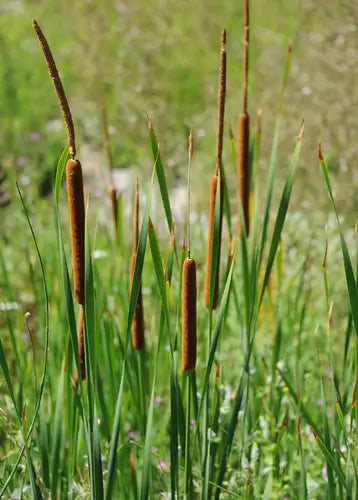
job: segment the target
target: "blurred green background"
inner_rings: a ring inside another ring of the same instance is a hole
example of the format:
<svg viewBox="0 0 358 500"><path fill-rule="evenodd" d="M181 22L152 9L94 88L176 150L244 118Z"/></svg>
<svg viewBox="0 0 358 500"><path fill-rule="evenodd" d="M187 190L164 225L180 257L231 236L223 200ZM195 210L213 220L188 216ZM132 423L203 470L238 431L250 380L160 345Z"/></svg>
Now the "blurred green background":
<svg viewBox="0 0 358 500"><path fill-rule="evenodd" d="M217 75L221 27L227 28L228 73L224 161L232 166L228 135L229 123L235 129L240 110L243 9L241 1L208 0L200 2L157 0L147 1L94 0L53 2L49 0L3 0L0 7L0 162L16 178L45 192L52 179L58 157L66 142L65 131L50 80L31 23L32 18L36 18L47 37L57 62L74 116L79 154L83 162L87 184L105 189L107 167L103 149L100 108L105 105L115 167L135 171L148 178L152 163L147 132L146 112L153 121L170 175L169 183L172 188L182 184L186 169L188 126L193 129L197 155L193 165L194 205L206 204L208 182L214 168L216 115ZM358 174L355 163L358 126L356 117L358 36L357 32L358 6L355 1L267 0L251 0L251 27L249 105L253 130L257 109L263 109L263 170L271 142L285 55L289 42L293 45L292 68L285 99L280 168L284 170L302 119L306 120L300 172L292 201L296 210L310 215L312 208L325 213L328 203L317 161L317 141L321 140L331 170L334 174L337 199L341 212L349 216L349 223L353 224L358 207L355 190Z"/></svg>

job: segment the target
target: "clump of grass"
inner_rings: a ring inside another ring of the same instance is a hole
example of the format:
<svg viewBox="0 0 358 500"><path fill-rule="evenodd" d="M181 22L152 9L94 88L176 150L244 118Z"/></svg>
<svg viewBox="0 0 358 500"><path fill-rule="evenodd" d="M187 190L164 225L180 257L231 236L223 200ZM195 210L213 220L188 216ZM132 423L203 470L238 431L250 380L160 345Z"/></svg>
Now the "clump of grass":
<svg viewBox="0 0 358 500"><path fill-rule="evenodd" d="M217 309L219 290L220 266L221 244L223 212L224 192L224 179L222 169L222 157L225 107L226 83L226 30L224 28L221 34L221 44L219 74L218 105L217 128L216 151L216 161L215 172L210 185L209 217L208 228L208 237L206 261L206 269L204 289L204 303L207 308L212 309ZM219 204L219 220L217 240L218 241L214 242L214 234L215 208L217 201ZM213 251L213 243L218 247ZM211 291L213 287L213 295L211 300ZM217 192L219 192L218 201L217 199ZM213 258L215 252L216 258ZM212 282L212 273L214 281Z"/></svg>

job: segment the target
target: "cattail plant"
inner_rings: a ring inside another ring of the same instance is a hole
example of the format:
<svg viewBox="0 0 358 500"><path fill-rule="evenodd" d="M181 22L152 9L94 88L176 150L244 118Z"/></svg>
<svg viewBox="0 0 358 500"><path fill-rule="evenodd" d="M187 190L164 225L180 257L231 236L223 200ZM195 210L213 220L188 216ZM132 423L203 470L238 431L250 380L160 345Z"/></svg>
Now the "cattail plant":
<svg viewBox="0 0 358 500"><path fill-rule="evenodd" d="M81 163L76 158L75 133L71 112L65 92L49 45L41 29L36 20L33 20L33 26L38 37L53 84L66 127L67 133L68 150L71 157L66 164L66 175L71 236L72 258L72 263L74 279L74 293L77 301L83 308L85 303L85 212L83 188L83 180ZM79 328L79 353L81 369L81 378L85 378L84 366L85 366L84 356L83 333L83 311L81 311L82 317L82 327Z"/></svg>
<svg viewBox="0 0 358 500"><path fill-rule="evenodd" d="M142 285L140 283L136 307L133 318L131 330L132 344L135 349L139 351L143 350L145 346L144 331L143 299L142 298ZM130 288L132 288L138 246L139 236L139 182L137 177L136 184L134 210L134 238L133 249L130 262Z"/></svg>
<svg viewBox="0 0 358 500"><path fill-rule="evenodd" d="M117 189L112 185L110 185L108 190L109 198L110 196L111 208L114 228L114 239L118 244L118 233L117 229L118 225L118 208Z"/></svg>
<svg viewBox="0 0 358 500"><path fill-rule="evenodd" d="M249 0L244 0L244 18L245 16L244 35L243 64L242 65L243 71L242 94L242 112L239 117L238 130L238 177L239 191L242 207L244 221L240 219L240 227L242 228L244 222L247 236L249 235L250 225L249 206L250 184L249 159L249 115L247 109L247 95L249 64Z"/></svg>
<svg viewBox="0 0 358 500"><path fill-rule="evenodd" d="M221 46L219 76L218 105L217 130L216 151L216 163L215 172L211 182L210 189L209 217L208 230L208 240L206 262L206 270L204 290L204 302L206 307L216 309L218 302L220 261L223 212L224 188L224 179L222 173L222 158L225 104L226 84L226 30L223 29L221 35ZM213 263L212 258L216 197L218 182L220 191L220 208L217 256L217 262ZM211 269L214 264L216 269L214 281L214 292L211 305L210 303L211 277Z"/></svg>
<svg viewBox="0 0 358 500"><path fill-rule="evenodd" d="M188 182L187 211L187 256L184 260L182 274L182 369L186 371L194 369L196 364L196 346L197 342L196 327L197 320L196 305L196 297L197 293L196 280L196 265L195 260L190 257L190 167L193 150L193 137L190 131L189 140Z"/></svg>

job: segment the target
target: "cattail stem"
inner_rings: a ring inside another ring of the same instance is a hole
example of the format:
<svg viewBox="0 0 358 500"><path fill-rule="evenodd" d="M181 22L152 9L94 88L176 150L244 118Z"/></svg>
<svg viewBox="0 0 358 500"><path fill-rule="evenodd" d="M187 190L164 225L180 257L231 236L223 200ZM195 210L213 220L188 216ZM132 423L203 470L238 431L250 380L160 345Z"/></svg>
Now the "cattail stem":
<svg viewBox="0 0 358 500"><path fill-rule="evenodd" d="M244 40L243 63L242 67L243 71L242 94L242 112L247 114L247 90L248 84L249 62L249 0L244 0Z"/></svg>
<svg viewBox="0 0 358 500"><path fill-rule="evenodd" d="M190 259L190 182L191 164L191 160L193 153L193 138L192 131L190 131L189 136L188 160L187 189L187 244L188 256Z"/></svg>
<svg viewBox="0 0 358 500"><path fill-rule="evenodd" d="M238 143L238 166L239 190L247 236L249 233L250 218L249 215L249 202L250 184L249 161L249 115L246 113L242 113L239 118ZM243 224L241 220L241 228Z"/></svg>
<svg viewBox="0 0 358 500"><path fill-rule="evenodd" d="M78 346L79 358L80 366L81 380L85 380L86 378L85 356L84 335L84 311L82 306L81 305L80 312L79 320L78 333Z"/></svg>
<svg viewBox="0 0 358 500"><path fill-rule="evenodd" d="M197 290L196 287L196 265L194 259L186 258L183 265L182 276L182 369L186 371L194 369L196 364L196 353L197 337L196 328L197 324L196 301Z"/></svg>
<svg viewBox="0 0 358 500"><path fill-rule="evenodd" d="M33 26L39 40L42 51L45 58L49 73L51 77L59 104L60 109L63 116L67 131L67 135L69 152L72 157L76 157L75 135L72 117L69 105L52 53L48 43L41 29L36 20L33 20Z"/></svg>
<svg viewBox="0 0 358 500"><path fill-rule="evenodd" d="M85 243L85 212L83 188L83 180L81 163L77 160L69 159L66 164L66 173L70 222L72 253L72 263L74 278L74 291L76 299L79 304L84 305L85 301L85 257L84 253Z"/></svg>

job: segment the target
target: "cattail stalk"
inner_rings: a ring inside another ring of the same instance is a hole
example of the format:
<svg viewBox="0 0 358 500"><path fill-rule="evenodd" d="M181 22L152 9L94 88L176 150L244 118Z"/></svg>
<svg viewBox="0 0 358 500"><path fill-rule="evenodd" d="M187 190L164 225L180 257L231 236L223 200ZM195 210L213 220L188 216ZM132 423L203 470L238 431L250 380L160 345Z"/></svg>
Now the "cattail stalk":
<svg viewBox="0 0 358 500"><path fill-rule="evenodd" d="M81 380L85 380L86 378L85 357L84 334L84 314L83 307L81 307L80 310L79 322L78 331L78 346L79 358L80 366Z"/></svg>
<svg viewBox="0 0 358 500"><path fill-rule="evenodd" d="M221 36L221 45L220 58L219 79L218 102L217 133L216 150L216 162L215 173L212 179L210 187L209 221L208 228L208 238L204 292L204 302L206 307L216 309L218 302L221 243L223 214L224 186L224 182L222 172L222 155L223 143L224 121L225 102L226 90L226 30L223 28ZM213 264L212 259L212 250L214 226L217 187L217 186L220 181L220 207L218 241L217 257L215 278L214 287L213 303L210 305L211 273L211 269Z"/></svg>
<svg viewBox="0 0 358 500"><path fill-rule="evenodd" d="M142 296L142 285L140 282L137 303L132 322L131 332L133 349L134 348L139 351L143 350L145 346L144 331L143 299ZM130 289L132 289L138 245L139 237L139 183L137 177L136 184L135 200L134 207L135 207L134 214L134 239L133 250L130 262Z"/></svg>
<svg viewBox="0 0 358 500"><path fill-rule="evenodd" d="M81 163L77 160L69 159L66 164L66 174L68 197L68 202L70 221L71 240L72 250L72 263L74 279L74 291L76 299L79 304L84 305L85 301L85 257L84 253L85 245L85 210L83 188L83 180Z"/></svg>
<svg viewBox="0 0 358 500"><path fill-rule="evenodd" d="M238 176L239 192L243 211L244 223L245 221L246 234L248 237L250 228L249 205L250 179L249 166L249 115L247 109L247 94L249 66L249 0L244 0L244 15L245 19L244 23L244 35L243 66L242 100L242 113L240 114L238 126ZM243 224L243 221L241 221L241 228Z"/></svg>
<svg viewBox="0 0 358 500"><path fill-rule="evenodd" d="M72 157L76 157L75 136L74 127L71 113L67 98L50 48L46 39L41 29L36 20L33 20L33 26L39 40L42 51L45 58L46 64L54 86L55 91L63 117L67 131L67 135L69 152Z"/></svg>
<svg viewBox="0 0 358 500"><path fill-rule="evenodd" d="M189 148L187 190L187 243L188 247L187 252L188 257L184 260L182 272L182 367L183 371L195 369L196 361L197 331L196 333L197 321L196 301L197 299L196 274L196 264L194 259L190 258L190 180L191 160L193 152L193 136L190 130L189 139Z"/></svg>

